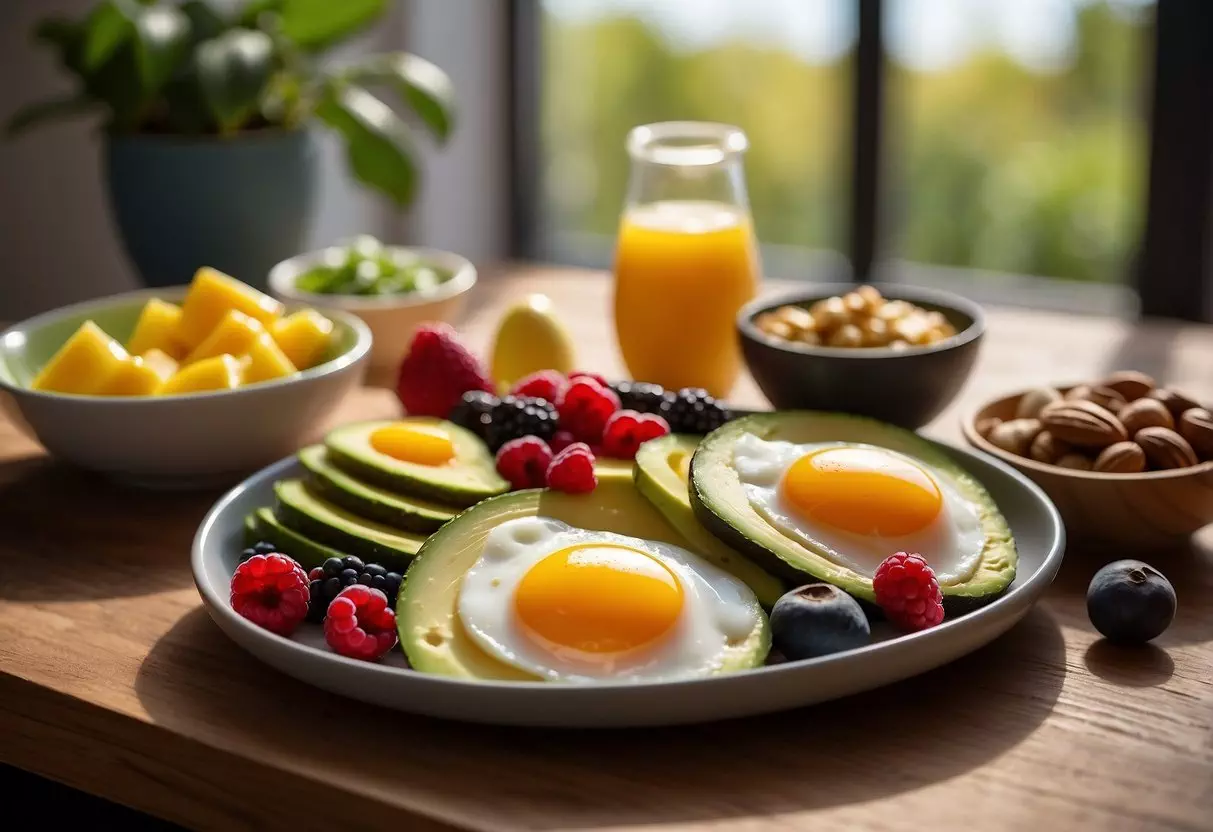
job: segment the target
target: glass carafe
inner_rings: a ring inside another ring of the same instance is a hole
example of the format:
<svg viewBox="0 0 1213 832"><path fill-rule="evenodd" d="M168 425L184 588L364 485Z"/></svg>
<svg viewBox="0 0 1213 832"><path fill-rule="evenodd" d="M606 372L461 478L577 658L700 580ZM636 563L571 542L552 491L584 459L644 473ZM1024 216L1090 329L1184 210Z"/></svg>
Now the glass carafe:
<svg viewBox="0 0 1213 832"><path fill-rule="evenodd" d="M614 268L614 305L616 336L625 362L633 379L658 383L669 389L701 386L717 397L727 396L741 369L741 359L734 321L739 308L756 294L761 271L749 210L741 160L748 142L742 130L728 125L698 122L667 122L635 127L626 139L631 169L628 193L619 231Z"/></svg>

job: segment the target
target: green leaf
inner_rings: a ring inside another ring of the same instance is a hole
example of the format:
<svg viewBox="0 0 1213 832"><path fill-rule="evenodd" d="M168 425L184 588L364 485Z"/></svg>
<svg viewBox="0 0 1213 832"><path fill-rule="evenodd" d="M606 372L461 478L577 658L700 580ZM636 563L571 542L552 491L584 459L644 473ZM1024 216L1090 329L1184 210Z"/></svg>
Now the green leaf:
<svg viewBox="0 0 1213 832"><path fill-rule="evenodd" d="M11 116L5 127L6 134L10 139L43 122L72 116L88 111L96 106L95 102L81 96L73 96L57 99L53 99L26 105Z"/></svg>
<svg viewBox="0 0 1213 832"><path fill-rule="evenodd" d="M372 56L364 62L346 69L342 74L343 78L363 84L386 84L394 88L418 117L433 133L440 142L446 142L453 128L455 106L452 82L445 72L429 61L408 53L393 53L385 55Z"/></svg>
<svg viewBox="0 0 1213 832"><path fill-rule="evenodd" d="M388 0L281 0L281 25L284 34L303 48L314 50L326 48L371 24L384 13Z"/></svg>
<svg viewBox="0 0 1213 832"><path fill-rule="evenodd" d="M121 46L131 38L134 32L132 19L128 12L128 5L117 0L107 0L94 8L85 21L85 31L81 66L85 72L95 71L109 60Z"/></svg>
<svg viewBox="0 0 1213 832"><path fill-rule="evenodd" d="M87 94L103 103L110 111L108 125L111 130L122 132L136 129L142 117L146 103L144 99L138 59L134 42L127 40L107 62L96 71L82 75Z"/></svg>
<svg viewBox="0 0 1213 832"><path fill-rule="evenodd" d="M135 22L138 63L145 97L152 97L164 87L184 58L190 42L190 18L178 8L170 6L157 6L141 10Z"/></svg>
<svg viewBox="0 0 1213 832"><path fill-rule="evenodd" d="M204 0L186 0L179 8L189 18L192 41L197 43L217 37L229 28L229 23Z"/></svg>
<svg viewBox="0 0 1213 832"><path fill-rule="evenodd" d="M389 107L364 89L353 85L328 85L316 108L316 114L343 135L346 141L348 161L353 172L358 179L390 197L402 208L411 202L416 188L417 170L413 158L413 146L407 126L395 115Z"/></svg>
<svg viewBox="0 0 1213 832"><path fill-rule="evenodd" d="M284 0L248 0L240 10L239 21L242 26L257 27L260 18L263 14L280 12Z"/></svg>
<svg viewBox="0 0 1213 832"><path fill-rule="evenodd" d="M229 132L239 128L257 111L260 100L275 69L272 39L263 32L246 29L233 29L218 37L202 43L195 53L194 59L201 90L222 132Z"/></svg>

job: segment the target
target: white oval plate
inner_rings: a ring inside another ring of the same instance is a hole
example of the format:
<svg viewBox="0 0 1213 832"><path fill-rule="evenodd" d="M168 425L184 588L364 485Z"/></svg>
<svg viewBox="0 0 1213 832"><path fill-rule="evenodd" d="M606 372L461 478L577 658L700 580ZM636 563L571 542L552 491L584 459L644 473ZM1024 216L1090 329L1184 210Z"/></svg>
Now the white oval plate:
<svg viewBox="0 0 1213 832"><path fill-rule="evenodd" d="M483 723L560 727L652 726L709 721L759 714L804 706L872 689L936 668L987 644L1018 622L1047 589L1060 566L1065 546L1064 529L1055 507L1035 484L1004 464L987 456L935 443L985 485L1008 520L1019 552L1018 576L1006 594L988 605L923 632L900 636L878 626L871 646L812 660L777 664L749 671L690 681L564 685L536 682L485 682L461 680L409 671L399 648L379 663L367 663L332 654L324 644L321 627L306 624L290 639L263 630L236 614L229 605L229 584L243 547L243 520L250 511L273 503L272 483L281 478L301 475L304 471L293 456L259 471L220 499L203 520L193 544L192 567L197 587L212 619L238 644L276 669L320 688L366 702L412 713Z"/></svg>

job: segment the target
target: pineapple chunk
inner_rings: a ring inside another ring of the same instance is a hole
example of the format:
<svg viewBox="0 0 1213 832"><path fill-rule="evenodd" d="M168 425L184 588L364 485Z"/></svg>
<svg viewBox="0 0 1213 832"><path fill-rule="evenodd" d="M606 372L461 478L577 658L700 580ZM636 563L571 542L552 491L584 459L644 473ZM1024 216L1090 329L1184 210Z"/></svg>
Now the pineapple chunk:
<svg viewBox="0 0 1213 832"><path fill-rule="evenodd" d="M177 340L176 335L182 316L181 308L174 304L153 298L144 305L132 334L127 343L127 351L133 355L142 355L152 349L156 349L179 361L186 354L186 348Z"/></svg>
<svg viewBox="0 0 1213 832"><path fill-rule="evenodd" d="M251 384L291 375L297 372L297 368L268 333L263 333L249 350L243 376L243 384Z"/></svg>
<svg viewBox="0 0 1213 832"><path fill-rule="evenodd" d="M267 326L277 319L282 311L282 305L271 297L233 278L214 269L205 267L198 270L182 304L182 316L176 337L190 350L196 348L213 330L230 310L237 310Z"/></svg>
<svg viewBox="0 0 1213 832"><path fill-rule="evenodd" d="M313 309L304 309L275 321L271 328L271 334L283 352L298 369L305 369L315 365L324 355L329 345L333 329L333 322Z"/></svg>
<svg viewBox="0 0 1213 832"><path fill-rule="evenodd" d="M90 320L81 325L40 371L30 385L33 390L79 394L96 394L110 383L111 378L118 373L129 356L125 349Z"/></svg>
<svg viewBox="0 0 1213 832"><path fill-rule="evenodd" d="M158 373L156 368L139 356L130 356L104 387L97 391L97 395L122 396L142 396L155 395L163 385L166 379Z"/></svg>
<svg viewBox="0 0 1213 832"><path fill-rule="evenodd" d="M144 363L149 367L165 382L177 372L179 365L177 361L159 349L152 348L141 356Z"/></svg>
<svg viewBox="0 0 1213 832"><path fill-rule="evenodd" d="M204 359L181 369L169 379L159 391L160 395L175 395L232 389L240 386L244 363L230 354L224 354Z"/></svg>
<svg viewBox="0 0 1213 832"><path fill-rule="evenodd" d="M258 320L232 308L211 332L185 359L182 363L188 365L204 359L224 354L241 355L248 353L260 335L265 333L264 327Z"/></svg>

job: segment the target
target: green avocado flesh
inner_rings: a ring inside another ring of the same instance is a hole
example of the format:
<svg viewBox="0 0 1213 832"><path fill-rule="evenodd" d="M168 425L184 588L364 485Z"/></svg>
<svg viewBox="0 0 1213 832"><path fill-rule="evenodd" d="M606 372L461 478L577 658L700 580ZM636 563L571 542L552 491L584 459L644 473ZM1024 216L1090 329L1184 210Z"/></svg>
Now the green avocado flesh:
<svg viewBox="0 0 1213 832"><path fill-rule="evenodd" d="M397 624L402 645L413 668L423 672L476 680L539 680L534 676L497 660L481 649L464 631L456 612L462 577L479 558L487 535L495 527L513 519L536 516L549 517L579 528L607 531L639 538L665 542L695 551L640 494L629 481L614 477L603 480L591 494L572 495L546 490L519 491L487 500L459 515L427 540L409 570L397 602ZM762 665L770 646L770 632L765 615L760 615L758 624L747 640L728 647L720 673Z"/></svg>
<svg viewBox="0 0 1213 832"><path fill-rule="evenodd" d="M299 534L321 543L388 567L400 567L406 565L421 547L426 536L413 534L366 519L322 499L307 489L302 479L279 480L274 486L277 502L275 514L283 525Z"/></svg>
<svg viewBox="0 0 1213 832"><path fill-rule="evenodd" d="M983 485L927 441L912 432L862 417L803 411L783 411L740 418L707 435L692 457L690 498L695 515L711 533L766 568L795 582L803 583L807 577L829 582L864 600L875 601L871 579L829 559L824 551L792 538L755 511L748 500L733 465L733 445L748 432L768 441L782 440L795 443L846 442L867 444L887 448L918 460L949 484L977 508L985 539L984 548L971 574L966 579L940 586L947 607L968 607L992 600L1012 582L1016 574L1017 554L1009 526Z"/></svg>
<svg viewBox="0 0 1213 832"><path fill-rule="evenodd" d="M331 463L360 480L399 492L464 507L508 491L510 485L496 473L494 456L480 439L465 429L443 420L417 417L399 420L359 423L336 428L325 437L325 445ZM371 444L371 436L376 430L403 422L409 422L440 427L450 435L455 451L455 458L448 464L432 466L403 461L377 451Z"/></svg>
<svg viewBox="0 0 1213 832"><path fill-rule="evenodd" d="M672 434L642 443L636 457L633 475L636 488L690 544L690 549L747 584L764 607L771 608L786 589L784 583L736 552L705 530L695 517L691 505L687 478L689 464L701 437Z"/></svg>
<svg viewBox="0 0 1213 832"><path fill-rule="evenodd" d="M282 553L291 557L307 570L322 565L325 560L332 557L342 558L349 553L335 549L317 542L284 526L270 508L263 507L248 515L245 520L245 541L248 547L263 540L272 544Z"/></svg>
<svg viewBox="0 0 1213 832"><path fill-rule="evenodd" d="M331 463L323 446L317 445L302 449L297 456L308 473L308 488L319 496L329 502L365 518L405 530L424 534L435 531L457 514L460 509L437 502L402 495L357 479Z"/></svg>

